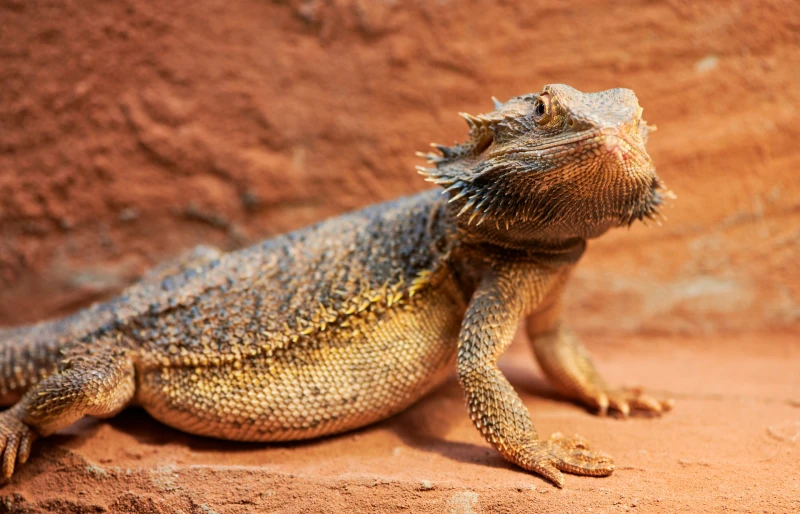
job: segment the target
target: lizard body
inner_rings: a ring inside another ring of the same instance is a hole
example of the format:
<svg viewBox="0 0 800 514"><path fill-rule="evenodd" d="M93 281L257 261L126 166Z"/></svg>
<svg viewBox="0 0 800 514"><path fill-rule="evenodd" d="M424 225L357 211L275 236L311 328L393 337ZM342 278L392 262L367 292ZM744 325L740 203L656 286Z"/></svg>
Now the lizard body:
<svg viewBox="0 0 800 514"><path fill-rule="evenodd" d="M618 89L586 94L564 85L550 85L540 93L518 97L479 117L464 115L470 127L469 141L427 156L434 167L419 169L427 179L446 188L372 206L227 254L206 247L156 269L118 297L61 320L0 331L0 397L15 405L0 414L0 446L3 476L10 477L17 463L25 463L35 438L49 435L86 415L108 417L135 403L167 425L195 434L247 441L299 440L345 431L378 421L406 408L457 370L473 422L487 440L506 458L563 486L561 471L601 477L615 469L609 456L592 450L581 438L538 438L526 408L495 364L524 318L534 351L545 373L563 392L604 413L612 408L626 415L634 408L659 413L672 406L632 390L610 390L595 371L584 348L562 322L560 297L565 284L587 241L613 227L654 216L667 193L644 147L648 131L633 91Z"/></svg>

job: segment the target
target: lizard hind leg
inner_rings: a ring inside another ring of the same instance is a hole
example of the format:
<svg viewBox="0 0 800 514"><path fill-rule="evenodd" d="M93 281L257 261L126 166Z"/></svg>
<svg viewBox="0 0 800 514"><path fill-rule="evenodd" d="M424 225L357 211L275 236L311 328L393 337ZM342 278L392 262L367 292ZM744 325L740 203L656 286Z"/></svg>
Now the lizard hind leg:
<svg viewBox="0 0 800 514"><path fill-rule="evenodd" d="M110 342L97 346L96 341L90 347L76 347L71 350L57 372L49 376L34 386L11 408L0 413L0 452L3 477L8 478L13 474L16 463L24 463L29 456L31 444L37 437L50 435L87 415L99 417L111 417L121 410L132 400L135 389L135 379L134 366L128 350L122 349Z"/></svg>

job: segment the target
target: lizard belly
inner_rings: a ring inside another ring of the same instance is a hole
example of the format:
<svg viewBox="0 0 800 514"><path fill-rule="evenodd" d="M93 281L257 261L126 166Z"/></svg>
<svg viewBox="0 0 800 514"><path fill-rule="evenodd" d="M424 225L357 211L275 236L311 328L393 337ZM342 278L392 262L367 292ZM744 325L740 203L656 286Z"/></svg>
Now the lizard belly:
<svg viewBox="0 0 800 514"><path fill-rule="evenodd" d="M250 357L219 367L166 367L139 371L137 401L155 418L177 429L196 434L234 440L255 441L281 441L305 439L351 430L386 418L404 409L441 383L454 369L458 335L465 305L450 283L445 287L432 288L418 294L411 302L388 311L376 319L361 325L361 331L337 329L295 343L268 356Z"/></svg>

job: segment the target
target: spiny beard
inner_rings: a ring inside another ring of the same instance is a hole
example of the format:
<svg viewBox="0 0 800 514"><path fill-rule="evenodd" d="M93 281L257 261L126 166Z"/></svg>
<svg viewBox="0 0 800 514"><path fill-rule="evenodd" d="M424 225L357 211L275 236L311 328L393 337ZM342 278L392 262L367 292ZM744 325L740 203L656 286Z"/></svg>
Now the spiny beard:
<svg viewBox="0 0 800 514"><path fill-rule="evenodd" d="M651 220L660 225L662 220L666 219L661 210L662 206L667 205L666 199L677 199L676 195L670 190L666 186L659 178L654 176L646 194L632 205L627 212L621 219L621 225L631 225L637 220L647 224L647 220Z"/></svg>

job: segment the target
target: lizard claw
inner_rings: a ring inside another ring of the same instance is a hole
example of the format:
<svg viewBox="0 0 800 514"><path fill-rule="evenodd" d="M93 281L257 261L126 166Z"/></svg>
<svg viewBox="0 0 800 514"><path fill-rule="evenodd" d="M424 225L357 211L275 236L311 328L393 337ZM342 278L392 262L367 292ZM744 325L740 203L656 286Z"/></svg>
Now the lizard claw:
<svg viewBox="0 0 800 514"><path fill-rule="evenodd" d="M596 395L595 401L598 409L598 414L603 417L607 415L610 404L610 401L607 394L601 392Z"/></svg>
<svg viewBox="0 0 800 514"><path fill-rule="evenodd" d="M31 446L37 436L18 416L12 409L0 413L0 471L4 480L8 480L13 474L17 463L22 464L26 462L30 454Z"/></svg>
<svg viewBox="0 0 800 514"><path fill-rule="evenodd" d="M566 437L559 433L555 433L547 440L538 440L524 447L521 456L520 465L543 476L560 488L564 486L564 478L562 472L587 476L609 476L614 470L614 463L611 457L602 452L590 450L588 442L580 436Z"/></svg>

